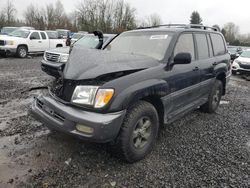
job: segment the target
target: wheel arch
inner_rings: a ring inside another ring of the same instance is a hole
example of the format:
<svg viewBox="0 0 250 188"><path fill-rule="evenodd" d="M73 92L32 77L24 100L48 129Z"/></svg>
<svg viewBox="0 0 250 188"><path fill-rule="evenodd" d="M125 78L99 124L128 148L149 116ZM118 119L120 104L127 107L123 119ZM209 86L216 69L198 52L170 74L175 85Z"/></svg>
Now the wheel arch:
<svg viewBox="0 0 250 188"><path fill-rule="evenodd" d="M216 75L216 79L221 81L223 85L223 91L222 95L225 95L226 91L226 73L224 72L220 72L222 73L219 73Z"/></svg>
<svg viewBox="0 0 250 188"><path fill-rule="evenodd" d="M56 48L61 47L63 47L63 44L58 44L57 43Z"/></svg>
<svg viewBox="0 0 250 188"><path fill-rule="evenodd" d="M26 47L27 48L27 52L29 52L29 49L27 44L19 44L17 47L17 51L19 47L22 46Z"/></svg>

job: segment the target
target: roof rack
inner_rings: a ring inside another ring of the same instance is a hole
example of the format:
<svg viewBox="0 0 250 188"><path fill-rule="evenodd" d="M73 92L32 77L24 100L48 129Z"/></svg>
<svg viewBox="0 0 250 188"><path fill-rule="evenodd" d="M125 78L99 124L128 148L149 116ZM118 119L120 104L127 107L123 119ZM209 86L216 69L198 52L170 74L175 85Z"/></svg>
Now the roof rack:
<svg viewBox="0 0 250 188"><path fill-rule="evenodd" d="M161 25L154 26L144 27L140 27L136 29L146 29L153 28L166 27L171 28L175 27L173 28L177 28L192 29L190 28L198 29L209 30L218 31L218 29L214 27L206 26L198 24L165 24Z"/></svg>

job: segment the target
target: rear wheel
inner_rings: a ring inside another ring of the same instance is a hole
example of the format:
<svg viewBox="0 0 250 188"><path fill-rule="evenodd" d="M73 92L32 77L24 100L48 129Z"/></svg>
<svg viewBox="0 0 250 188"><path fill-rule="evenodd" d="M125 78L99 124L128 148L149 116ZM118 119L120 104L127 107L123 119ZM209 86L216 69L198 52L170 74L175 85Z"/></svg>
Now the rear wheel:
<svg viewBox="0 0 250 188"><path fill-rule="evenodd" d="M17 50L17 56L21 58L25 58L27 55L27 51L28 53L27 47L23 46L19 46Z"/></svg>
<svg viewBox="0 0 250 188"><path fill-rule="evenodd" d="M159 121L157 112L153 105L145 101L140 101L132 106L128 111L125 118L123 123L119 134L115 142L116 143L112 145L113 153L119 155L117 156L121 157L128 162L132 163L142 159L152 150L154 144L157 137L159 125Z"/></svg>
<svg viewBox="0 0 250 188"><path fill-rule="evenodd" d="M220 80L216 80L212 89L209 95L207 103L203 104L200 109L204 112L210 113L214 113L217 109L219 105L221 98L223 89L223 85L221 81Z"/></svg>

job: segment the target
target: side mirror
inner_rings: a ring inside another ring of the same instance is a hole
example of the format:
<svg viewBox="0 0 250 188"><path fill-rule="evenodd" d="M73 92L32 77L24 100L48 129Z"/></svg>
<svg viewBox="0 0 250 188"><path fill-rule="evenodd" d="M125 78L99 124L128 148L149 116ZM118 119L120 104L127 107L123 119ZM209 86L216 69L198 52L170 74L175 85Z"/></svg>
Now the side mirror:
<svg viewBox="0 0 250 188"><path fill-rule="evenodd" d="M36 38L32 36L31 35L30 40L34 40Z"/></svg>
<svg viewBox="0 0 250 188"><path fill-rule="evenodd" d="M192 58L190 53L178 53L174 58L174 64L187 64L191 63Z"/></svg>

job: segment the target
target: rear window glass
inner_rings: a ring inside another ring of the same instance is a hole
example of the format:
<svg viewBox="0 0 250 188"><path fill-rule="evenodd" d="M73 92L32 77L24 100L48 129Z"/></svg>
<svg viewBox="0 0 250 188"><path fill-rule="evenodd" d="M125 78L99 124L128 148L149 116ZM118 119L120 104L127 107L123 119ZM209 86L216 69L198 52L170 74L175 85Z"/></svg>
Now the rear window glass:
<svg viewBox="0 0 250 188"><path fill-rule="evenodd" d="M46 39L46 36L44 32L40 32L40 33L42 37L42 39Z"/></svg>
<svg viewBox="0 0 250 188"><path fill-rule="evenodd" d="M214 50L214 54L215 56L220 55L222 55L226 53L226 50L222 36L218 34L210 34L212 41L213 48Z"/></svg>
<svg viewBox="0 0 250 188"><path fill-rule="evenodd" d="M198 59L205 59L209 58L209 51L206 35L204 34L195 34L196 41L197 43Z"/></svg>

